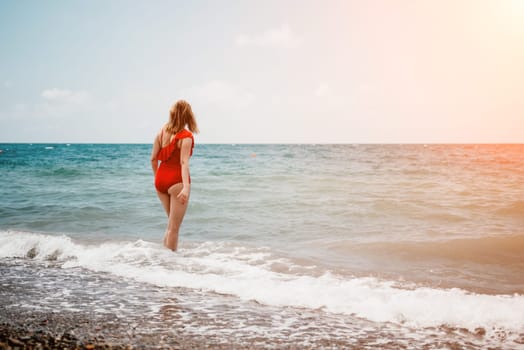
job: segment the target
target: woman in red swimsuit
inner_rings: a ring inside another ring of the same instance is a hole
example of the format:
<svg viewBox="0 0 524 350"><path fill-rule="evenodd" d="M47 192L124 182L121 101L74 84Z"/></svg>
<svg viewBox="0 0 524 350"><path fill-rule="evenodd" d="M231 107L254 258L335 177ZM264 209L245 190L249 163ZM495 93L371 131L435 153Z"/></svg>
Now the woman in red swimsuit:
<svg viewBox="0 0 524 350"><path fill-rule="evenodd" d="M168 224L164 239L164 246L174 251L177 251L179 229L186 211L190 193L189 159L192 154L194 144L193 133L198 133L198 127L190 105L185 100L179 100L171 107L169 121L164 125L154 140L151 158L152 169L155 177L155 185L158 196L168 216ZM159 167L157 161L162 161Z"/></svg>

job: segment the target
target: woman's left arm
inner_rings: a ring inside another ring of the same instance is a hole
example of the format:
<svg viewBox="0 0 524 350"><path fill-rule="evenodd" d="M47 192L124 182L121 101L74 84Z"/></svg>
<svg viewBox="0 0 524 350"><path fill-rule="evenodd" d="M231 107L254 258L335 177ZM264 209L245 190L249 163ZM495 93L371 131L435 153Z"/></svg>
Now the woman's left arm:
<svg viewBox="0 0 524 350"><path fill-rule="evenodd" d="M189 197L190 189L190 184L189 180L190 176L189 171L189 162L191 151L193 139L191 138L183 138L181 144L180 157L181 171L183 186L182 190L180 192L176 197L181 201L182 205L186 203Z"/></svg>

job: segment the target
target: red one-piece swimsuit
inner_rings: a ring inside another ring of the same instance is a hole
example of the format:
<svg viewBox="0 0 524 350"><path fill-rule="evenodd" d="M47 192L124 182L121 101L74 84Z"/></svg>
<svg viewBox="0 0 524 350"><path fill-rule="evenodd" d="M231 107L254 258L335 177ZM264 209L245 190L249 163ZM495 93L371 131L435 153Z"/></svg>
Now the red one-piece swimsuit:
<svg viewBox="0 0 524 350"><path fill-rule="evenodd" d="M169 144L162 148L160 150L157 155L157 159L161 161L161 163L156 173L155 180L155 186L158 191L164 193L168 193L168 189L173 185L178 183L182 183L182 176L180 160L180 149L177 144L179 140L186 138L191 138L192 143L191 147L190 156L193 154L194 140L192 133L184 128L183 130L177 133L174 138ZM191 182L190 178L188 182Z"/></svg>

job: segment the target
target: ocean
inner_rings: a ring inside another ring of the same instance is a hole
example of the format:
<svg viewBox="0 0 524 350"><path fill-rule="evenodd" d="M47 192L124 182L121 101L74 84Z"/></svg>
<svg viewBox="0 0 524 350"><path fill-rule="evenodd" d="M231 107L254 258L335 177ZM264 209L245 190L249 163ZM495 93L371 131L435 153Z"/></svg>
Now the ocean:
<svg viewBox="0 0 524 350"><path fill-rule="evenodd" d="M152 145L142 144L0 144L0 294L4 310L25 312L46 310L111 316L136 322L142 332L160 334L165 341L174 334L206 338L212 344L258 345L269 348L419 348L524 349L524 145L370 145L292 145L196 144L190 163L192 184L191 200L180 232L178 253L163 248L162 241L167 219L155 192L149 159Z"/></svg>

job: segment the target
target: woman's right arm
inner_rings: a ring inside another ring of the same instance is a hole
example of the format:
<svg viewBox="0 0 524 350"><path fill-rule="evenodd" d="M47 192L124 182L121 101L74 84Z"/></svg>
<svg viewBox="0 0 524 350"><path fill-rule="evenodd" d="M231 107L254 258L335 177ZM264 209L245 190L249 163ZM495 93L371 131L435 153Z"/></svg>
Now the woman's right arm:
<svg viewBox="0 0 524 350"><path fill-rule="evenodd" d="M160 134L157 134L153 143L153 146L151 156L151 163L153 174L155 177L158 167L158 161L157 157L158 153L161 148L160 141Z"/></svg>

